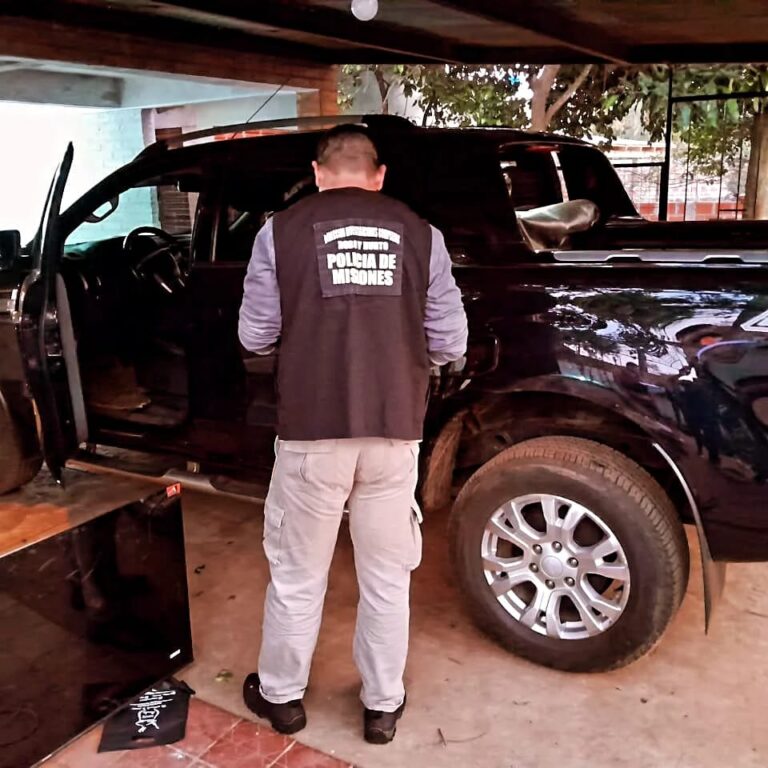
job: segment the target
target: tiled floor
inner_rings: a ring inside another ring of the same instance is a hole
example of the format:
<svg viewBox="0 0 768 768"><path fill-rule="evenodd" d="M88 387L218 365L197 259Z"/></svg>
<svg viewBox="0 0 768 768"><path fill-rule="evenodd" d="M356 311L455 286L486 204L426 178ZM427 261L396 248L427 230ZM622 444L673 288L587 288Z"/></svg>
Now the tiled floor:
<svg viewBox="0 0 768 768"><path fill-rule="evenodd" d="M263 598L269 572L260 546L263 516L260 504L185 492L184 503L195 662L179 675L206 701L227 711L193 700L188 738L171 748L96 755L99 732L90 733L44 768L70 768L194 766L202 768L349 766L372 768L623 768L766 768L768 764L768 730L765 726L768 679L768 563L729 565L728 585L708 636L703 634L704 602L697 544L691 531L692 578L681 610L656 650L630 667L603 674L577 675L541 668L513 656L478 631L469 620L456 587L455 563L449 558L445 515L430 515L424 524L424 564L415 573L412 594L412 630L407 682L410 702L393 744L384 747L366 744L361 735L360 681L351 656L357 597L352 549L347 525L343 525L331 574L321 633L306 699L308 727L297 735L302 744L282 739L254 721L242 701L241 680L257 667ZM311 751L307 744L324 751L329 757Z"/></svg>
<svg viewBox="0 0 768 768"><path fill-rule="evenodd" d="M193 697L191 702L185 739L170 746L120 752L96 753L101 734L101 727L94 729L44 764L44 768L189 768L324 768L348 768L348 764L298 743L291 738L280 735L263 725L245 720Z"/></svg>

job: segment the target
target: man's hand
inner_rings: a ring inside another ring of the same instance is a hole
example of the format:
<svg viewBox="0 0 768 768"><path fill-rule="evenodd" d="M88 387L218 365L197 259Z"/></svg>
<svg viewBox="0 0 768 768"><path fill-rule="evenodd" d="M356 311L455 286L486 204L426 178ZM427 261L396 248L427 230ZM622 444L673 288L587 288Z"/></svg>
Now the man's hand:
<svg viewBox="0 0 768 768"><path fill-rule="evenodd" d="M450 363L445 366L445 370L446 374L451 375L458 375L462 373L466 365L467 360L465 355Z"/></svg>

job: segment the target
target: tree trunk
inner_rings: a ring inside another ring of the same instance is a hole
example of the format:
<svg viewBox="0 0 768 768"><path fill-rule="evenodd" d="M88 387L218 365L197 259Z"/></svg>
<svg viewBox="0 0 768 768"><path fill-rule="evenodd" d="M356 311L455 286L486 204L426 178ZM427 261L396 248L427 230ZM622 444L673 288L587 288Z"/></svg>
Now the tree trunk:
<svg viewBox="0 0 768 768"><path fill-rule="evenodd" d="M530 84L532 90L531 115L531 131L544 131L548 130L557 113L561 110L584 83L591 71L593 65L585 65L579 74L563 93L549 106L547 102L561 67L560 65L545 65L537 74Z"/></svg>
<svg viewBox="0 0 768 768"><path fill-rule="evenodd" d="M531 118L530 131L545 131L548 125L547 110L547 102L561 65L544 65L530 82L532 92L531 107Z"/></svg>
<svg viewBox="0 0 768 768"><path fill-rule="evenodd" d="M756 115L751 129L751 144L746 185L744 218L751 219L768 219L768 112L763 112Z"/></svg>
<svg viewBox="0 0 768 768"><path fill-rule="evenodd" d="M388 100L390 85L387 81L382 70L378 67L374 69L374 75L379 89L382 105L381 114L389 114L389 105Z"/></svg>

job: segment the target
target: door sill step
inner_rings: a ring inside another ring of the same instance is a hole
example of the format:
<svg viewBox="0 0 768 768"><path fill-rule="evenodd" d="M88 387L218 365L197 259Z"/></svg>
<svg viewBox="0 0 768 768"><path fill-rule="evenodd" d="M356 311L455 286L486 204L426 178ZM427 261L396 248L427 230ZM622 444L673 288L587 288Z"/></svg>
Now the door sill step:
<svg viewBox="0 0 768 768"><path fill-rule="evenodd" d="M83 453L65 463L67 468L84 472L138 479L166 486L180 483L183 489L243 500L264 502L264 490L263 486L190 472L172 468L161 474L147 474L119 467L111 463L101 461L96 457Z"/></svg>

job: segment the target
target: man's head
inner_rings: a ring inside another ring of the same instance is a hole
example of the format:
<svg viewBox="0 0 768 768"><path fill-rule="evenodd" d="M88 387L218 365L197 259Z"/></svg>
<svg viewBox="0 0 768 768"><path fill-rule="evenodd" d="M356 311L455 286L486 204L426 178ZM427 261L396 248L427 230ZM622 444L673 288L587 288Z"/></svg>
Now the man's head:
<svg viewBox="0 0 768 768"><path fill-rule="evenodd" d="M317 187L321 191L338 188L355 187L372 191L381 191L387 167L379 162L377 149L364 126L345 124L333 128L323 135L317 147L317 158L313 163Z"/></svg>

